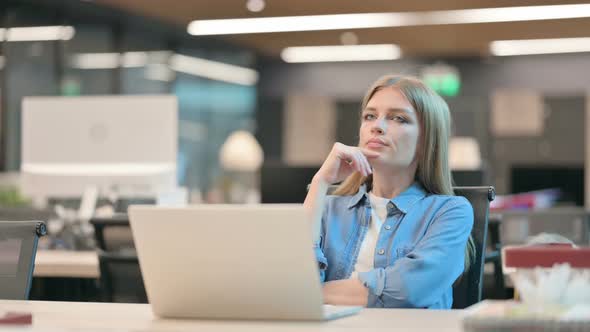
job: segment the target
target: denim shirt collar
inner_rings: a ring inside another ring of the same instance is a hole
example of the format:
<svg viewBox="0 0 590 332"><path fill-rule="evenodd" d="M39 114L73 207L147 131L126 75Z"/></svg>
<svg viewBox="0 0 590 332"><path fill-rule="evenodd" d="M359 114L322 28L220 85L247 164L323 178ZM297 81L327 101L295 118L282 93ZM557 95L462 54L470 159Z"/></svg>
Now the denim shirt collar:
<svg viewBox="0 0 590 332"><path fill-rule="evenodd" d="M397 196L390 200L402 213L406 214L413 205L419 200L426 196L426 192L422 186L418 182L414 182L411 186ZM363 184L359 189L357 193L351 197L348 207L350 209L356 206L360 203L367 200L368 196L366 184Z"/></svg>

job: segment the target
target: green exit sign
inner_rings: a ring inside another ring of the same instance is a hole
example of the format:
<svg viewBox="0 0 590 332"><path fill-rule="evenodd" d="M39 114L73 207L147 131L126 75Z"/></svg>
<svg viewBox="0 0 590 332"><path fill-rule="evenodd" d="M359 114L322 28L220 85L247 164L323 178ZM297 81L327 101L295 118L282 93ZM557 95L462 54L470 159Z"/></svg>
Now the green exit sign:
<svg viewBox="0 0 590 332"><path fill-rule="evenodd" d="M424 69L423 71L422 78L426 85L427 85L436 92L443 96L452 97L460 94L461 84L460 78L458 72L454 67L443 65L435 65Z"/></svg>

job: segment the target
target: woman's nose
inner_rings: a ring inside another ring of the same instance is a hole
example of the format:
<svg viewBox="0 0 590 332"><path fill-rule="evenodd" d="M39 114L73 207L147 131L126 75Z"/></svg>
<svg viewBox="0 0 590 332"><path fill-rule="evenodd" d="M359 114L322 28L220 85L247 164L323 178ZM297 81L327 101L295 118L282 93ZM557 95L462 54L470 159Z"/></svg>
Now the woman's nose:
<svg viewBox="0 0 590 332"><path fill-rule="evenodd" d="M381 120L383 119L379 119L374 122L371 132L379 134L384 134L385 132L385 121Z"/></svg>

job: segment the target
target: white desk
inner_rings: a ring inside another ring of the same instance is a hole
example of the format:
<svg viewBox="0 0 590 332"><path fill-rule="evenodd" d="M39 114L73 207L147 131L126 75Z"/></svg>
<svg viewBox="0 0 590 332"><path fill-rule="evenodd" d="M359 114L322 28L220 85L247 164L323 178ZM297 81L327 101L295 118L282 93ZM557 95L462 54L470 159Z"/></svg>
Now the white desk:
<svg viewBox="0 0 590 332"><path fill-rule="evenodd" d="M363 331L419 331L453 332L462 331L461 322L463 311L412 310L406 309L365 309L358 315L348 317L327 322L287 322L253 321L175 320L158 319L154 317L148 304L125 304L103 303L12 301L0 300L0 309L7 311L25 311L33 313L33 325L31 330L36 331L46 330L55 331L74 329L89 331L99 329L104 332L109 330L124 331L260 331L344 331L348 332Z"/></svg>
<svg viewBox="0 0 590 332"><path fill-rule="evenodd" d="M73 251L51 250L38 250L36 254L34 273L34 277L52 277L75 278L91 278L98 279L100 276L98 257L95 251Z"/></svg>

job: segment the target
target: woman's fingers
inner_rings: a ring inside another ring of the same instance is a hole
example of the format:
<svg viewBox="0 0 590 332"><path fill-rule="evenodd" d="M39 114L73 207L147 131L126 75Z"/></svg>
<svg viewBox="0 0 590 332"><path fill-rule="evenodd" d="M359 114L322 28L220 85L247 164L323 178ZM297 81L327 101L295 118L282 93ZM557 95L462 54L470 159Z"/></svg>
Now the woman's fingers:
<svg viewBox="0 0 590 332"><path fill-rule="evenodd" d="M361 151L360 150L357 152L361 160L362 160L365 171L365 176L371 175L372 171L371 167L366 157Z"/></svg>
<svg viewBox="0 0 590 332"><path fill-rule="evenodd" d="M340 156L338 157L341 161L346 163L348 167L360 173L364 176L368 176L372 173L372 169L368 159L379 157L379 152L374 151L357 147L348 146L338 143L334 146L337 147L337 152Z"/></svg>
<svg viewBox="0 0 590 332"><path fill-rule="evenodd" d="M361 149L357 149L355 152L356 160L358 160L359 167L358 170L363 176L367 176L371 174L372 173L372 169L365 155L359 150Z"/></svg>
<svg viewBox="0 0 590 332"><path fill-rule="evenodd" d="M366 175L364 176L367 176L372 173L372 169L371 166L366 157L362 152L363 151L360 151L358 152L362 160L366 170Z"/></svg>
<svg viewBox="0 0 590 332"><path fill-rule="evenodd" d="M350 147L350 149L345 152L346 158L344 159L352 161L349 164L352 168L360 173L364 176L367 176L373 172L364 151L362 149L355 147ZM379 154L373 151L369 150L368 151L369 156L378 156Z"/></svg>
<svg viewBox="0 0 590 332"><path fill-rule="evenodd" d="M354 169L359 172L365 176L365 171L366 173L364 166L363 161L359 155L355 153L351 156L354 158L353 166L354 164Z"/></svg>
<svg viewBox="0 0 590 332"><path fill-rule="evenodd" d="M368 176L367 171L365 163L364 158L358 151L355 151L355 157L357 161L358 159L359 172L364 176Z"/></svg>

